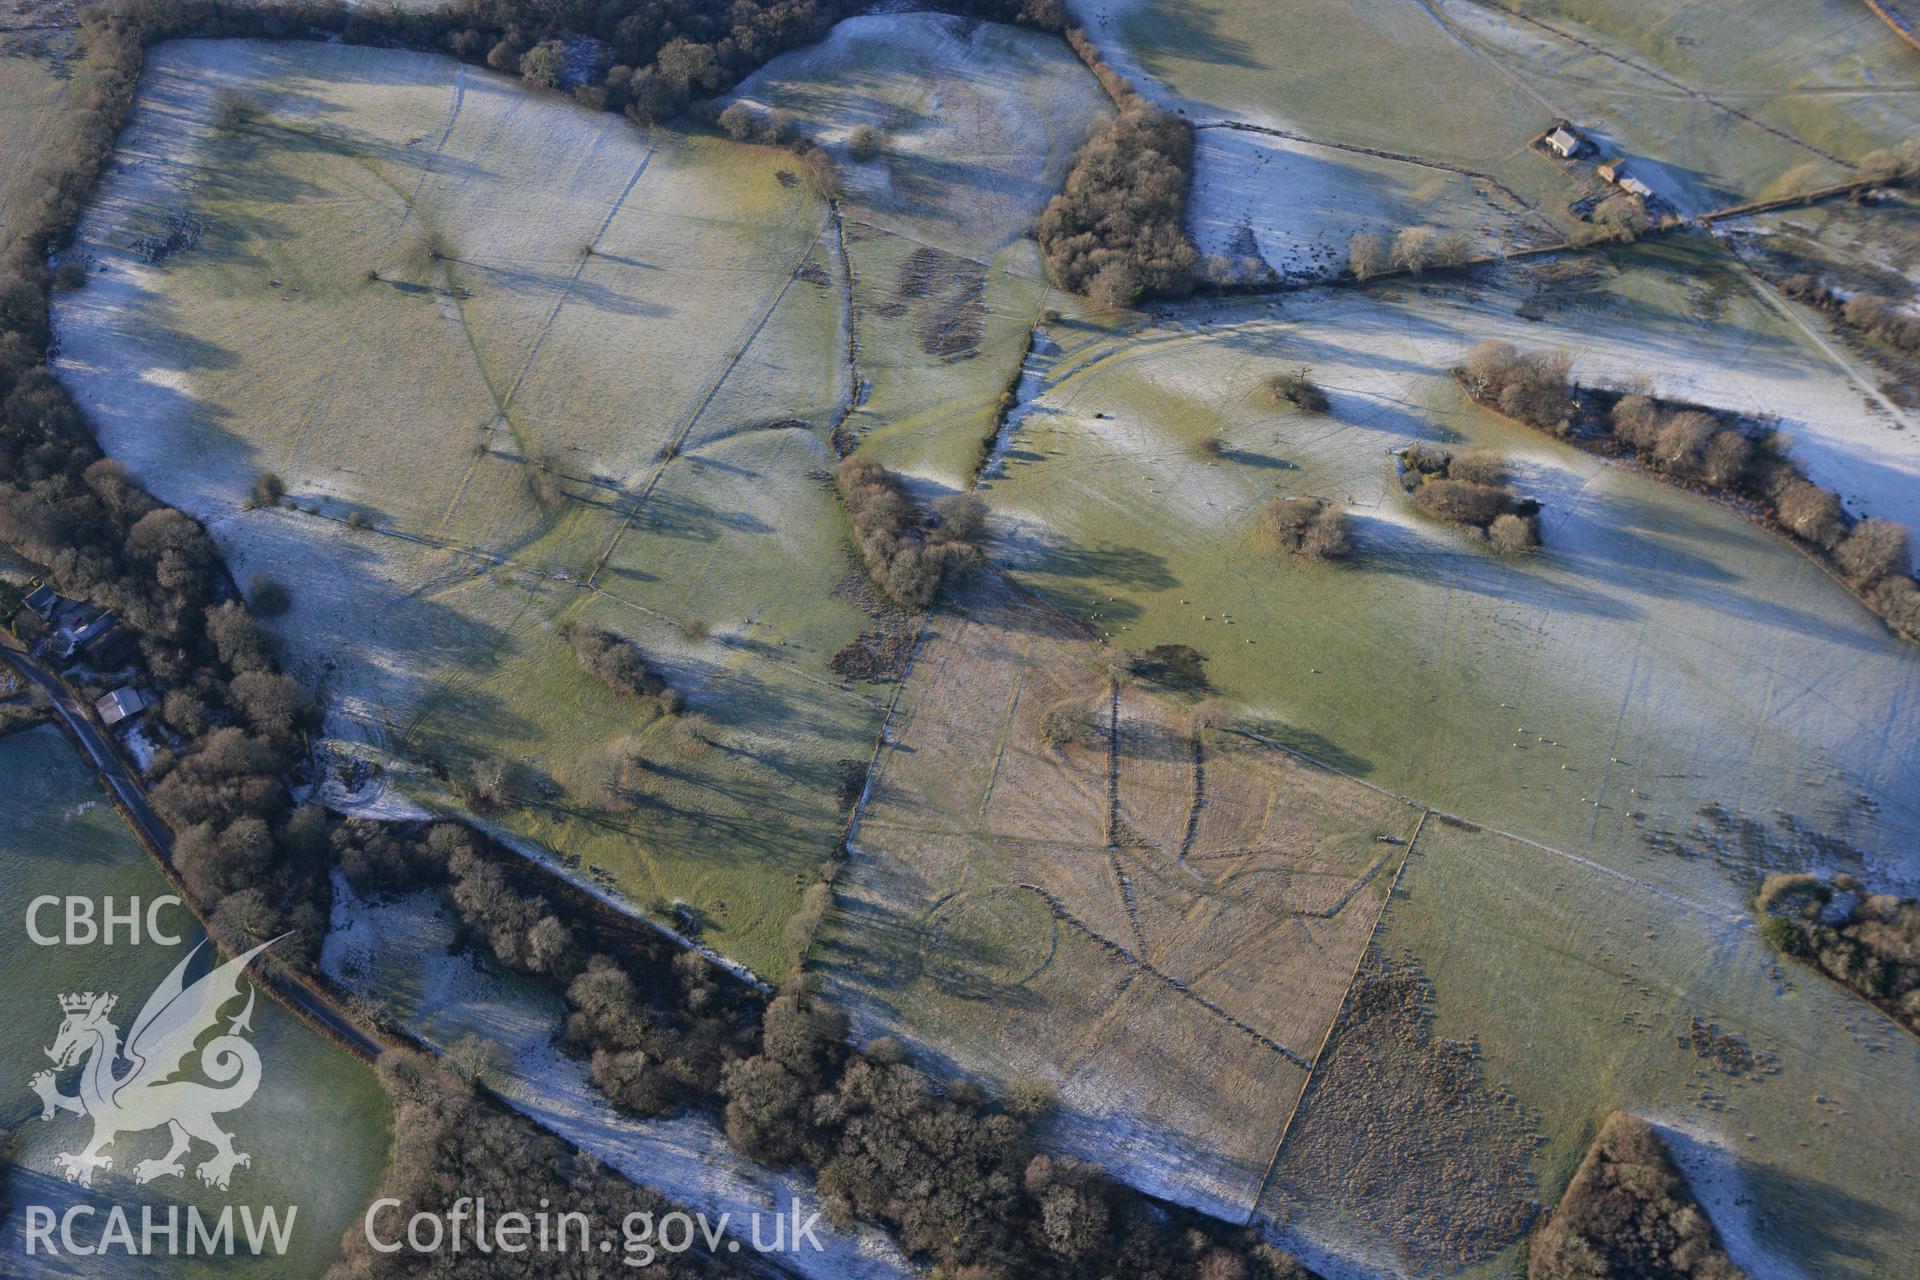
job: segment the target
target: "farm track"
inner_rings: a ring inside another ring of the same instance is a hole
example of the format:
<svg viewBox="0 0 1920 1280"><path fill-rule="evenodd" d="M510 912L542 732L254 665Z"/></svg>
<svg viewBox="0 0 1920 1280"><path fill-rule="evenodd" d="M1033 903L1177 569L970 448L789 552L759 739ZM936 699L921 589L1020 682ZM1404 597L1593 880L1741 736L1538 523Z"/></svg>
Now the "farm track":
<svg viewBox="0 0 1920 1280"><path fill-rule="evenodd" d="M68 735L82 750L141 844L211 938L213 932L191 896L186 893L171 859L175 834L152 808L143 786L110 739L97 728L63 680L32 657L8 634L0 631L0 656L43 692L52 703ZM378 1058L389 1042L353 1019L333 996L273 963L251 973L255 980L285 1007L322 1034L368 1062Z"/></svg>
<svg viewBox="0 0 1920 1280"><path fill-rule="evenodd" d="M424 165L412 191L405 199L405 205L401 225L405 226L410 219L414 206L432 168L433 161L441 154L459 117L464 104L466 85L465 62L456 64L454 96L446 123Z"/></svg>
<svg viewBox="0 0 1920 1280"><path fill-rule="evenodd" d="M1774 311L1788 321L1868 398L1878 404L1895 422L1908 429L1917 426L1909 414L1893 402L1872 379L1862 374L1846 357L1802 319L1796 310L1757 272L1750 266L1735 245L1728 245L1728 253L1755 294Z"/></svg>

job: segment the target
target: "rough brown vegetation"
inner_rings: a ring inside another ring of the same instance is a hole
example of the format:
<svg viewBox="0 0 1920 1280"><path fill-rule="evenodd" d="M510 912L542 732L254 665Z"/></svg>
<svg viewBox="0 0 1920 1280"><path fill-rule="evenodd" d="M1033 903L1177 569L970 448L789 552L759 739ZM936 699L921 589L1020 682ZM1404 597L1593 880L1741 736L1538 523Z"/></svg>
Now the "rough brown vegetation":
<svg viewBox="0 0 1920 1280"><path fill-rule="evenodd" d="M1290 403L1307 412L1326 413L1331 404L1325 392L1311 380L1307 368L1274 373L1266 379L1265 385L1269 395L1277 402Z"/></svg>
<svg viewBox="0 0 1920 1280"><path fill-rule="evenodd" d="M1530 1246L1528 1280L1743 1280L1744 1275L1725 1255L1714 1231L1654 1130L1638 1117L1618 1111L1606 1120L1560 1203Z"/></svg>
<svg viewBox="0 0 1920 1280"><path fill-rule="evenodd" d="M923 352L951 360L976 357L984 333L986 269L969 259L929 246L921 246L900 265L895 288L896 300L875 309L886 315L912 310L915 336Z"/></svg>
<svg viewBox="0 0 1920 1280"><path fill-rule="evenodd" d="M639 646L630 639L604 628L595 626L577 626L570 629L568 639L583 670L593 675L614 692L626 697L671 699L671 692L664 677L652 666Z"/></svg>
<svg viewBox="0 0 1920 1280"><path fill-rule="evenodd" d="M1192 647L1182 644L1162 644L1127 656L1127 669L1132 676L1146 683L1179 692L1203 692L1209 687L1204 668L1204 657Z"/></svg>
<svg viewBox="0 0 1920 1280"><path fill-rule="evenodd" d="M1269 1196L1296 1202L1319 1198L1336 1186L1383 1242L1398 1247L1411 1274L1450 1273L1497 1252L1521 1236L1537 1214L1528 1162L1535 1140L1533 1119L1514 1100L1489 1086L1473 1046L1433 1034L1434 985L1410 961L1390 962L1375 950L1357 975L1282 1154Z"/></svg>
<svg viewBox="0 0 1920 1280"><path fill-rule="evenodd" d="M829 660L829 666L834 672L850 678L876 682L897 679L904 675L912 652L913 636L904 630L867 630L859 633L856 638L836 651Z"/></svg>
<svg viewBox="0 0 1920 1280"><path fill-rule="evenodd" d="M1539 545L1537 503L1517 498L1507 483L1508 468L1505 460L1487 449L1468 449L1457 454L1428 445L1414 445L1399 453L1401 481L1418 508L1430 517L1481 531L1502 554L1521 554Z"/></svg>

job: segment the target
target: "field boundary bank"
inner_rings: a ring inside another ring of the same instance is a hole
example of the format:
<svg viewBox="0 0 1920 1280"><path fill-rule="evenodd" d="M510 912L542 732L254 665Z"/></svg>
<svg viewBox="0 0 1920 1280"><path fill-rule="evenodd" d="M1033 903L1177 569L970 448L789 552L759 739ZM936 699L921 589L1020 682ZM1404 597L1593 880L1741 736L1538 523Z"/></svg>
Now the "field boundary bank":
<svg viewBox="0 0 1920 1280"><path fill-rule="evenodd" d="M1207 130L1229 130L1273 137L1312 146L1358 154L1399 163L1451 173L1483 182L1500 191L1528 213L1538 216L1538 208L1490 173L1462 165L1372 147L1317 138L1297 132L1230 119L1195 122L1191 127L1196 132Z"/></svg>
<svg viewBox="0 0 1920 1280"><path fill-rule="evenodd" d="M671 464L680 457L686 440L778 309L786 294L800 274L813 250L827 232L832 219L831 214L804 244L782 284L752 327L705 388L676 435L662 450L660 462L642 488L635 494L621 523L587 575L584 585L591 588Z"/></svg>
<svg viewBox="0 0 1920 1280"><path fill-rule="evenodd" d="M1126 963L1133 972L1144 973L1249 1037L1262 1047L1278 1054L1297 1067L1310 1072L1313 1065L1291 1048L1244 1022L1209 999L1196 993L1185 983L1161 971L1150 962L1081 921L1058 897L1043 887L1026 881L1013 881L1016 886L1036 894L1044 901L1057 919Z"/></svg>
<svg viewBox="0 0 1920 1280"><path fill-rule="evenodd" d="M1695 901L1675 891L1566 850L1440 809L1343 770L1283 742L1244 728L1234 728L1230 731L1361 785L1412 807L1419 808L1445 823L1470 831L1483 832L1510 840L1648 891L1665 900L1729 928L1755 932L1745 912L1732 912Z"/></svg>
<svg viewBox="0 0 1920 1280"><path fill-rule="evenodd" d="M1439 277L1564 253L1581 254L1620 248L1691 229L1710 230L1718 223L1746 216L1814 205L1835 198L1865 193L1876 188L1902 185L1898 180L1853 179L1796 193L1748 201L1702 212L1688 217L1674 216L1652 226L1633 240L1602 240L1580 244L1564 240L1482 254L1456 262L1426 265L1420 268L1390 267L1375 271L1362 280L1348 268L1314 278L1210 285L1187 299L1155 300L1140 309L1165 313L1177 313L1181 305L1203 300L1270 296L1311 291L1315 289L1366 286L1383 280ZM1253 126L1223 123L1204 127L1242 128L1256 132L1276 132Z"/></svg>
<svg viewBox="0 0 1920 1280"><path fill-rule="evenodd" d="M1260 1213L1260 1206L1296 1119L1302 1110L1317 1075L1317 1069L1338 1027L1359 973L1372 951L1374 939L1390 907L1428 819L1435 812L1430 809L1423 811L1407 844L1379 911L1349 973L1341 999L1314 1053L1314 1064L1293 1103L1277 1137L1274 1151L1255 1189L1246 1220L1249 1225Z"/></svg>
<svg viewBox="0 0 1920 1280"><path fill-rule="evenodd" d="M1846 169L1853 170L1856 166L1782 129L1759 120L1739 109L1723 103L1706 91L1696 89L1658 69L1637 62L1583 37L1557 27L1543 20L1515 9L1498 0L1477 0L1481 4L1498 10L1517 20L1530 24L1599 56L1618 63L1684 94ZM1876 5L1876 0L1868 0L1869 5Z"/></svg>

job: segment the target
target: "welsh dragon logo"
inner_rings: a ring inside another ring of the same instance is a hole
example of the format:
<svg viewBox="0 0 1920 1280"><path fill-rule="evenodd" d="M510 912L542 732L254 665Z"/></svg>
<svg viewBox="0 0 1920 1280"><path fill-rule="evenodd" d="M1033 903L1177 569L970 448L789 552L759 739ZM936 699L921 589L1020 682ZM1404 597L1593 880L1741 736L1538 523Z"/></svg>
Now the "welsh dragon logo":
<svg viewBox="0 0 1920 1280"><path fill-rule="evenodd" d="M262 1077L259 1055L242 1033L250 1032L255 993L249 985L245 1008L198 1051L199 1069L212 1084L177 1078L207 1031L218 1029L221 1009L240 994L240 974L272 941L227 962L188 986L184 974L204 943L189 953L147 999L123 1044L111 1016L118 998L108 993L69 994L58 997L65 1018L47 1054L55 1068L38 1072L28 1083L43 1101L42 1121L67 1111L93 1119L93 1136L81 1151L54 1157L68 1180L90 1187L96 1170L111 1171L114 1158L101 1153L121 1135L167 1126L172 1144L163 1157L138 1161L132 1172L137 1184L184 1174L183 1158L196 1140L213 1146L213 1155L194 1170L207 1186L225 1190L235 1167L250 1165L250 1157L234 1149L232 1137L217 1125L214 1116L240 1108L254 1096ZM77 1096L60 1093L56 1074L82 1062Z"/></svg>

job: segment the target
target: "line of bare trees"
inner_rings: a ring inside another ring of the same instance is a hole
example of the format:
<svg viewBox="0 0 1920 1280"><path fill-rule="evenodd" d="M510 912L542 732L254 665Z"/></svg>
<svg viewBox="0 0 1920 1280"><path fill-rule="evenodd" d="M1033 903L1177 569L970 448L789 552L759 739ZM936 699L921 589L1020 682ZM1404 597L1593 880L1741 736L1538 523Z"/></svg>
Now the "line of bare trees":
<svg viewBox="0 0 1920 1280"><path fill-rule="evenodd" d="M1570 360L1563 352L1523 351L1505 342L1483 342L1470 350L1454 375L1471 398L1516 420L1565 438L1595 442L1614 454L1630 454L1653 473L1683 485L1739 500L1762 512L1771 525L1817 557L1900 636L1920 644L1920 584L1913 579L1909 529L1886 518L1855 518L1833 491L1813 483L1790 457L1791 442L1782 434L1701 406L1664 403L1642 390L1623 393L1578 388L1569 381Z"/></svg>
<svg viewBox="0 0 1920 1280"><path fill-rule="evenodd" d="M1464 265L1472 255L1471 241L1465 234L1443 231L1435 227L1420 225L1401 228L1390 239L1383 233L1375 231L1358 232L1349 237L1347 266L1357 280L1365 281L1388 271L1398 271L1416 275L1428 269Z"/></svg>
<svg viewBox="0 0 1920 1280"><path fill-rule="evenodd" d="M587 1060L595 1085L624 1113L650 1117L690 1106L717 1113L731 1146L751 1159L813 1173L824 1208L835 1222L878 1222L941 1280L1087 1280L1120 1274L1145 1280L1309 1280L1311 1273L1251 1232L1148 1198L1112 1180L1093 1165L1037 1153L1034 1130L1055 1107L1053 1090L1036 1080L1017 1080L996 1100L964 1080L939 1080L911 1064L902 1045L884 1037L859 1050L849 1047L847 1019L799 977L767 1000L699 956L619 920L572 885L541 892L543 872L452 823L409 829L356 821L341 869L365 893L439 886L446 892L468 942L565 993L567 1047ZM435 1121L442 1107L467 1115L457 1092L417 1076L431 1066L408 1059L393 1082L407 1120L414 1090L430 1086L419 1120L440 1143L454 1141ZM408 1132L395 1147L409 1187L432 1175L432 1154Z"/></svg>

